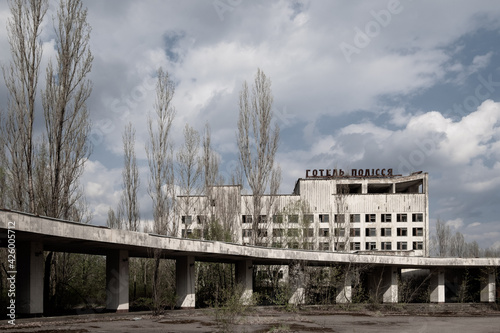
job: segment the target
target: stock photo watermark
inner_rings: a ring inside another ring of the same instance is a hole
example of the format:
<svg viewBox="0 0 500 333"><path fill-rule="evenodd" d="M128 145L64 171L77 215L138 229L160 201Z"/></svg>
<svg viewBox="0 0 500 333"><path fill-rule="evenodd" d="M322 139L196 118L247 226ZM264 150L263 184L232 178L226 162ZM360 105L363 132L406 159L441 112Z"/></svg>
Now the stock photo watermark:
<svg viewBox="0 0 500 333"><path fill-rule="evenodd" d="M224 21L224 16L226 12L231 12L243 2L243 0L214 0L212 4L216 13L221 21Z"/></svg>
<svg viewBox="0 0 500 333"><path fill-rule="evenodd" d="M494 81L493 74L489 74L486 78L482 75L478 73L477 78L478 83L475 88L473 93L466 96L461 103L454 103L452 107L446 110L447 114L455 115L461 118L465 117L476 110L483 102L490 98L495 91L500 87L500 81ZM445 139L445 133L434 132L431 136L414 142L417 147L406 156L400 155L398 157L399 164L398 169L398 173L408 173L416 170L424 164L427 159L437 151L439 147L439 143Z"/></svg>
<svg viewBox="0 0 500 333"><path fill-rule="evenodd" d="M7 265L8 269L7 274L7 285L8 289L7 294L8 300L7 313L8 323L15 326L16 314L16 279L17 275L16 248L16 243L15 222L9 220L8 224L7 235L7 239L8 244L7 249L8 253L7 260Z"/></svg>
<svg viewBox="0 0 500 333"><path fill-rule="evenodd" d="M133 112L139 105L139 104L145 100L150 92L156 90L156 79L152 76L148 76L139 84L134 87L127 95L120 98L113 98L107 105L107 109L111 111L114 114L119 116L118 120L125 123L128 121ZM93 146L101 145L106 136L114 131L116 127L117 119L115 118L106 118L98 121L92 128L90 136L90 140ZM150 68L145 71L148 72L152 71L154 69Z"/></svg>
<svg viewBox="0 0 500 333"><path fill-rule="evenodd" d="M360 54L362 50L369 46L373 39L378 37L383 29L388 27L391 23L395 15L399 14L403 11L404 7L399 0L389 0L386 7L377 11L371 9L370 14L372 19L369 21L361 28L357 26L354 27L354 36L352 42L349 43L344 41L339 44L339 47L348 63L352 63L352 56L356 54Z"/></svg>

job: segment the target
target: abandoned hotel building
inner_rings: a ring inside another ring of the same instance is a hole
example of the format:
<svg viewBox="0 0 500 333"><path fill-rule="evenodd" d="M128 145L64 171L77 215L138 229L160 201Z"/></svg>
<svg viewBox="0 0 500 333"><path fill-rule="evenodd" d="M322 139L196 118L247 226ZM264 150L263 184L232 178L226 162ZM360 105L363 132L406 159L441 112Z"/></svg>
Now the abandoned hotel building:
<svg viewBox="0 0 500 333"><path fill-rule="evenodd" d="M240 244L275 247L317 250L366 253L372 252L403 255L429 256L428 173L416 172L409 175L394 175L392 169L352 169L350 173L335 169L306 170L305 177L297 180L292 193L287 195L264 195L260 201L260 213L255 213L253 207L253 196L241 193L241 186L230 185L213 187L205 196L179 196L181 206L179 236L202 238L208 219L216 219L227 230L231 232L233 240ZM258 216L256 222L253 216Z"/></svg>

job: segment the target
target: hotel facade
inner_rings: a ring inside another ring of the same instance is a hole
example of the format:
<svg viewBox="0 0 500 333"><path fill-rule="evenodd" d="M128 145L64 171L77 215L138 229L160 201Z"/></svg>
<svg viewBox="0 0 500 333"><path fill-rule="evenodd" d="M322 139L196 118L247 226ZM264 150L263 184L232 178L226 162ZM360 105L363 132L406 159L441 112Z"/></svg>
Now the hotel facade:
<svg viewBox="0 0 500 333"><path fill-rule="evenodd" d="M393 175L392 169L353 169L349 173L335 169L306 170L305 178L298 179L291 194L266 195L261 198L259 213L255 213L253 195L242 194L241 186L215 186L204 196L179 196L180 210L180 220L179 237L204 238L208 220L217 220L225 232L230 233L232 240L240 244L270 247L361 253L368 252L420 256L429 256L429 248L428 173L416 172L409 175Z"/></svg>

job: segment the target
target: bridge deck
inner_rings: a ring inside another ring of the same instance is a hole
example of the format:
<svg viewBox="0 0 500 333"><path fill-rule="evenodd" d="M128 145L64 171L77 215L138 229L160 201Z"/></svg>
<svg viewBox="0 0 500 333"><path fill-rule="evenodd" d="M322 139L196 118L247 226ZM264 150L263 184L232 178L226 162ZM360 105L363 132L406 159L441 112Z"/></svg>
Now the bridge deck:
<svg viewBox="0 0 500 333"><path fill-rule="evenodd" d="M17 244L33 241L43 243L43 250L48 251L82 253L100 255L105 255L113 250L127 250L130 257L152 257L154 250L160 250L164 258L174 259L187 256L193 256L198 261L235 262L247 259L252 260L254 264L288 264L299 261L307 262L308 265L322 265L326 266L336 263L347 263L385 265L396 265L401 268L424 268L449 266L454 267L477 266L500 266L500 258L437 258L347 253L256 247L213 241L193 240L122 230L111 229L104 227L84 224L31 215L24 213L5 210L0 210L0 246L7 247L7 230L10 224L11 229L15 231Z"/></svg>

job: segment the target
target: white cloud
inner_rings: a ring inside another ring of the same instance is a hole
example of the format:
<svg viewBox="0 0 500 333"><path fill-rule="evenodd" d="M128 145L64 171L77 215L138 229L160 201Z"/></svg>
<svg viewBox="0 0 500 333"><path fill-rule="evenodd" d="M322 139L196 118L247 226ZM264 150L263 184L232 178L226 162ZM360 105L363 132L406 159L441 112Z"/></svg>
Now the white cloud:
<svg viewBox="0 0 500 333"><path fill-rule="evenodd" d="M456 230L460 229L464 224L463 220L460 218L456 218L458 219L450 220L446 221L445 225L449 226L455 229Z"/></svg>

